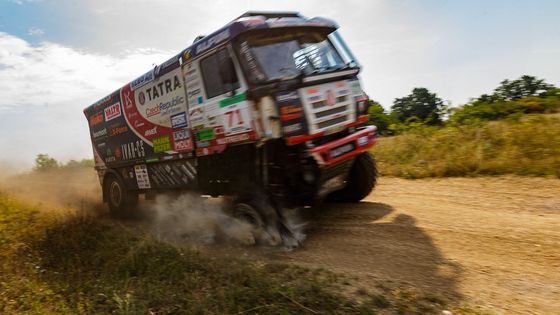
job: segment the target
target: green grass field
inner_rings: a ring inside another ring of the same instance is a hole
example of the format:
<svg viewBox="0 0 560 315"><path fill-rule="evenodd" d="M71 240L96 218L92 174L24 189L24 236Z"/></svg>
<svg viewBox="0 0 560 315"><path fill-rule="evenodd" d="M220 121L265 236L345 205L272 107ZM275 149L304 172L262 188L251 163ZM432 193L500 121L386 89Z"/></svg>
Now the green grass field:
<svg viewBox="0 0 560 315"><path fill-rule="evenodd" d="M394 137L382 137L379 142L372 150L378 162L378 168L383 175L411 178L512 174L536 176L555 176L560 178L560 116L536 114L523 116L522 118L445 128L427 127L419 128Z"/></svg>

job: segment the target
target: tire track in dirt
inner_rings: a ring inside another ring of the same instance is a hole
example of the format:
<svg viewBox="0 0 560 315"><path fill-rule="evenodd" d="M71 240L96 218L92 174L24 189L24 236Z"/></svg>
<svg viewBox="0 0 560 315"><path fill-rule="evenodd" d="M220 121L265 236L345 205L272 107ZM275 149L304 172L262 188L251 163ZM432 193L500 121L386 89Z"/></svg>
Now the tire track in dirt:
<svg viewBox="0 0 560 315"><path fill-rule="evenodd" d="M413 286L429 292L435 292L455 300L464 300L500 314L556 314L560 308L560 181L556 179L516 177L466 178L411 180L383 178L374 192L360 204L327 204L320 206L306 214L309 223L308 238L302 249L293 252L272 254L272 259L313 267L322 267L359 278L360 286L372 286L379 281Z"/></svg>

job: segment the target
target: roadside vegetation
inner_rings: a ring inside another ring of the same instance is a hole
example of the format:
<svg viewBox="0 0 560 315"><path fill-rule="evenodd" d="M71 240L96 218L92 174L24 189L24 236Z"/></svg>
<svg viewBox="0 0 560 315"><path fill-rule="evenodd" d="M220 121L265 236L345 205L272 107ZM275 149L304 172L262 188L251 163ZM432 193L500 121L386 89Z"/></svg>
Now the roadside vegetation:
<svg viewBox="0 0 560 315"><path fill-rule="evenodd" d="M456 314L478 313L472 308L460 305L454 307L446 305L449 301L437 296L423 293L412 288L392 288L379 284L372 289L357 289L351 284L352 280L321 269L308 269L296 266L208 254L183 246L177 246L159 241L148 235L103 218L81 215L54 216L48 211L21 203L0 193L0 313L5 314L267 314L403 314L438 314L448 306Z"/></svg>
<svg viewBox="0 0 560 315"><path fill-rule="evenodd" d="M380 104L374 102L370 108L370 123L375 124L382 136L373 151L379 164L379 170L385 175L409 178L511 174L524 175L551 176L560 177L560 96L560 89L531 76L523 76L516 80L505 80L490 94L484 94L465 105L451 108L434 94L423 88L415 88L410 95L400 99L396 99L390 111L386 111Z"/></svg>

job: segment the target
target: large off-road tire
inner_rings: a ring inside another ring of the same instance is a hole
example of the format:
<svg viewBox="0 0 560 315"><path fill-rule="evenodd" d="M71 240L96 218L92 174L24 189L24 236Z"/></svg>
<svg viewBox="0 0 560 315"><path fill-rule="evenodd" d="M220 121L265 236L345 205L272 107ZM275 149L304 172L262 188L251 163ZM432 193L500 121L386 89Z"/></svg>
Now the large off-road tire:
<svg viewBox="0 0 560 315"><path fill-rule="evenodd" d="M120 219L126 219L135 218L138 214L136 210L138 202L138 194L127 190L121 179L114 175L108 175L108 177L105 181L104 189L105 189L106 198L109 208L111 216Z"/></svg>
<svg viewBox="0 0 560 315"><path fill-rule="evenodd" d="M369 152L364 152L357 156L347 178L347 183L344 188L329 195L328 199L332 201L347 202L351 202L353 203L358 202L370 194L375 186L378 174L374 158Z"/></svg>

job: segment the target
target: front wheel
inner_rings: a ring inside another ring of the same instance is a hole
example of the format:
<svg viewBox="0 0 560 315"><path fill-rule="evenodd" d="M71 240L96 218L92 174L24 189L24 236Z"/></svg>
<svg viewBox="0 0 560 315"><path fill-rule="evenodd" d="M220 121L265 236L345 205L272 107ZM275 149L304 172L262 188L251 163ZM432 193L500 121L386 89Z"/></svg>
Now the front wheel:
<svg viewBox="0 0 560 315"><path fill-rule="evenodd" d="M364 152L357 156L349 173L346 186L342 189L334 192L330 195L328 199L333 201L348 202L358 202L370 194L376 183L378 174L374 158L369 152Z"/></svg>
<svg viewBox="0 0 560 315"><path fill-rule="evenodd" d="M105 183L105 188L106 198L109 206L110 212L113 217L126 219L135 217L138 200L138 194L128 191L120 178L119 178L111 174Z"/></svg>

